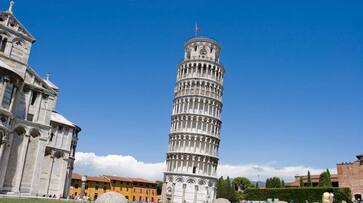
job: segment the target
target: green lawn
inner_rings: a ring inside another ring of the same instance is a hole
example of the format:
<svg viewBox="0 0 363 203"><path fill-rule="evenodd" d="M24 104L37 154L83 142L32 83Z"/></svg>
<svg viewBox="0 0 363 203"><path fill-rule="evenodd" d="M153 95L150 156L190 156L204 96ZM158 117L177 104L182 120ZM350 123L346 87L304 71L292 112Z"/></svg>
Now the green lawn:
<svg viewBox="0 0 363 203"><path fill-rule="evenodd" d="M50 200L31 199L17 199L13 198L15 199L0 198L0 203L64 203L62 202L66 203L68 202L66 201ZM72 203L71 201L67 201L70 203Z"/></svg>

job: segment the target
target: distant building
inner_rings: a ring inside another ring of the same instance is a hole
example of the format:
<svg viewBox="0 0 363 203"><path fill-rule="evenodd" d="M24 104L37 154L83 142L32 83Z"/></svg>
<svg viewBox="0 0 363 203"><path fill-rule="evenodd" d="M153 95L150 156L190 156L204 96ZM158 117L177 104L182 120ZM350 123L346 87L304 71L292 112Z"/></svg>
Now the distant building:
<svg viewBox="0 0 363 203"><path fill-rule="evenodd" d="M362 199L363 191L363 155L357 155L357 160L351 163L343 163L337 164L337 167L338 179L340 187L349 187L352 191L353 196L354 194L355 199Z"/></svg>
<svg viewBox="0 0 363 203"><path fill-rule="evenodd" d="M308 186L308 180L307 176L295 176L295 181L291 183L287 183L286 186L289 187L299 187L300 185L300 178L302 178L304 183L304 186ZM319 182L319 179L320 175L311 175L311 180L313 188L314 187L318 186ZM338 175L334 174L331 174L331 179L333 187L339 187Z"/></svg>
<svg viewBox="0 0 363 203"><path fill-rule="evenodd" d="M358 155L356 161L348 163L341 163L336 165L337 169L337 174L332 174L331 177L332 183L334 187L346 187L350 188L355 199L362 199L363 191L363 155ZM307 183L307 176L296 176L295 178L295 182L291 183L290 183L286 186L295 187L299 187L300 185L300 178L302 178L304 182L305 186ZM319 175L312 175L311 178L313 185L314 186L318 186L319 179Z"/></svg>
<svg viewBox="0 0 363 203"><path fill-rule="evenodd" d="M59 92L59 88L50 81L49 77L41 78L28 63L29 55L35 39L12 13L14 2L10 3L9 11L0 12L0 193L11 195L32 196L67 196L73 168L74 157L78 139L78 134L81 129L56 111L56 103Z"/></svg>
<svg viewBox="0 0 363 203"><path fill-rule="evenodd" d="M82 184L84 184L84 195L93 200L97 199L101 194L112 191L117 192L125 196L129 201L134 202L146 202L155 203L159 202L159 197L157 193L157 184L154 182L139 178L131 178L115 176L85 176L85 178L82 182L82 175L75 173L72 176L72 181L69 193L72 197L78 197L82 195Z"/></svg>

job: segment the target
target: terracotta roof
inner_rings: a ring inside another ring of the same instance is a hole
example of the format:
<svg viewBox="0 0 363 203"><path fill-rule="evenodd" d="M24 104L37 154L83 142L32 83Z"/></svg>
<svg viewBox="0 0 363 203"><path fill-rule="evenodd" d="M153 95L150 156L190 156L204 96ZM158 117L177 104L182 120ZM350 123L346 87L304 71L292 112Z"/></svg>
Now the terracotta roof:
<svg viewBox="0 0 363 203"><path fill-rule="evenodd" d="M119 181L126 182L145 183L152 184L156 184L156 183L151 181L140 178L130 178L126 177L116 176L102 175L104 176L87 176L87 181L92 181L105 182L109 182L114 180ZM81 179L81 175L77 173L73 173L72 175L72 179L82 180Z"/></svg>
<svg viewBox="0 0 363 203"><path fill-rule="evenodd" d="M295 176L295 180L294 182L286 183L286 186L291 187L296 187L300 186L300 177L302 178L304 182L307 182L307 176ZM319 182L319 179L320 175L311 175L311 181L317 183L315 182ZM335 181L334 182L338 181L338 175L336 174L331 174L331 181Z"/></svg>
<svg viewBox="0 0 363 203"><path fill-rule="evenodd" d="M72 179L81 180L81 175L77 173L72 173Z"/></svg>
<svg viewBox="0 0 363 203"><path fill-rule="evenodd" d="M106 177L102 176L87 176L87 181L102 182L106 182L108 183L109 181Z"/></svg>
<svg viewBox="0 0 363 203"><path fill-rule="evenodd" d="M143 183L150 183L155 184L155 182L150 181L140 178L132 178L130 179L134 182Z"/></svg>
<svg viewBox="0 0 363 203"><path fill-rule="evenodd" d="M132 180L130 178L117 176L104 176L111 180L114 180L126 182L132 182Z"/></svg>
<svg viewBox="0 0 363 203"><path fill-rule="evenodd" d="M300 186L300 182L294 181L296 182L293 182L285 183L285 186L288 187L299 187Z"/></svg>
<svg viewBox="0 0 363 203"><path fill-rule="evenodd" d="M336 174L331 174L331 180L334 181L338 181L338 175ZM314 180L318 181L320 176L321 175L311 175L311 180L314 181ZM300 179L300 177L302 177L304 181L307 180L307 176L296 176L295 177L298 182Z"/></svg>

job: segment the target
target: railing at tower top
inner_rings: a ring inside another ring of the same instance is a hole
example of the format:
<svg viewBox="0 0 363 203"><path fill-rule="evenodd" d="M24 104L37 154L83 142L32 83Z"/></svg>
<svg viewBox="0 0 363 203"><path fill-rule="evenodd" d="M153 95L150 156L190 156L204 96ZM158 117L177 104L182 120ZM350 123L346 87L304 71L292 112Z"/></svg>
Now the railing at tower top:
<svg viewBox="0 0 363 203"><path fill-rule="evenodd" d="M205 60L210 61L216 63L220 63L220 62L219 58L210 57L201 55L197 55L199 56L191 56L188 58L182 60L182 61L193 60Z"/></svg>

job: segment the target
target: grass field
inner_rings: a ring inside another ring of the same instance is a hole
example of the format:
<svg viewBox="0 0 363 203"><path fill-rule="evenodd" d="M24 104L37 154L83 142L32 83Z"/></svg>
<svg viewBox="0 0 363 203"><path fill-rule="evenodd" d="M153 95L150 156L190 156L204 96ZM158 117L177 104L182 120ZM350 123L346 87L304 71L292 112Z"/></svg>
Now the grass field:
<svg viewBox="0 0 363 203"><path fill-rule="evenodd" d="M14 199L0 198L0 203L74 203L71 201L66 201L52 200L48 200L32 199Z"/></svg>

